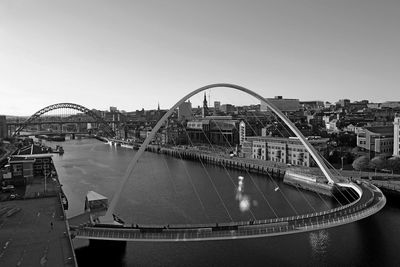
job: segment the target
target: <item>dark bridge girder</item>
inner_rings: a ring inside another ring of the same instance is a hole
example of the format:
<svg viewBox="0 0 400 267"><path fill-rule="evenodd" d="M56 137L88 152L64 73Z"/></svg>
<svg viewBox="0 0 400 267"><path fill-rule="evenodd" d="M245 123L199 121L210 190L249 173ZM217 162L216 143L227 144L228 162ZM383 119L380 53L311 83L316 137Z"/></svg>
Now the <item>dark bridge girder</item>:
<svg viewBox="0 0 400 267"><path fill-rule="evenodd" d="M40 110L35 113L29 118L19 127L17 128L13 134L13 136L16 136L21 131L30 123L41 116L42 115L53 110L59 109L66 108L72 109L80 111L93 118L96 122L100 124L101 128L107 136L111 137L115 137L115 133L112 129L108 123L95 113L87 108L83 106L77 104L71 103L60 103L56 104L50 105Z"/></svg>

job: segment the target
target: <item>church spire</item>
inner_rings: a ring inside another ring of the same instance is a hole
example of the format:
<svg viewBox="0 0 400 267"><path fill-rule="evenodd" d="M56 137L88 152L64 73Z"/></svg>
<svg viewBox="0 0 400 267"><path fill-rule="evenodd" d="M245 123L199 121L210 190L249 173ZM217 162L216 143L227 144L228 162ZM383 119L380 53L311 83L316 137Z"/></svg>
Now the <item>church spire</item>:
<svg viewBox="0 0 400 267"><path fill-rule="evenodd" d="M203 117L208 116L208 108L207 104L206 93L204 93L204 97L202 111L202 117L205 118Z"/></svg>

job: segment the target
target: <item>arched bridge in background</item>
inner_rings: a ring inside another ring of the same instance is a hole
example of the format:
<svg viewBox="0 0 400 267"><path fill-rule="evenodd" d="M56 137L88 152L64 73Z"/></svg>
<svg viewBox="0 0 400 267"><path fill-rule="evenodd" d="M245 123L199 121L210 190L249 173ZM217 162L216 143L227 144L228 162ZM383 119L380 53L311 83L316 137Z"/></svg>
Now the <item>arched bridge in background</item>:
<svg viewBox="0 0 400 267"><path fill-rule="evenodd" d="M378 188L371 184L364 182L354 183L345 178L334 175L326 165L323 159L303 135L287 117L269 101L258 94L246 88L232 84L212 84L200 88L188 94L175 104L160 120L153 129L133 158L126 171L121 183L116 192L108 208L106 215L99 218L98 222L91 221L81 225L73 217L70 221L72 235L77 238L126 241L189 241L212 240L245 238L287 234L328 228L353 222L374 214L384 207L387 199ZM327 185L351 190L355 196L354 200L345 205L324 211L287 217L239 222L221 222L210 224L166 225L134 225L117 222L114 211L122 191L146 148L157 132L177 107L191 97L205 90L220 87L226 87L244 92L254 97L270 108L293 132L314 159L324 175Z"/></svg>
<svg viewBox="0 0 400 267"><path fill-rule="evenodd" d="M83 113L87 115L93 119L92 123L97 123L105 136L110 137L114 137L115 133L111 127L108 122L107 122L93 111L81 105L76 104L72 103L59 103L50 105L40 110L35 113L25 121L21 123L18 123L18 128L14 131L13 136L17 135L29 125L36 124L49 124L72 123L82 123L85 121L73 121L67 120L63 121L62 119L59 121L48 121L38 122L38 118L39 118L45 114L50 112L54 110L60 110L69 109L76 110Z"/></svg>

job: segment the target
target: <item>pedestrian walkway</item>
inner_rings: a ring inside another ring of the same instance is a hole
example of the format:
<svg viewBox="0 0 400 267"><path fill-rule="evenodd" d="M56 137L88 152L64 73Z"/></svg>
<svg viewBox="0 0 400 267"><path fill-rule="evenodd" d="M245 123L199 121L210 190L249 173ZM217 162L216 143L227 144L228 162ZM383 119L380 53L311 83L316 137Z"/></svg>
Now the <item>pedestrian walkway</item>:
<svg viewBox="0 0 400 267"><path fill-rule="evenodd" d="M58 197L50 197L0 202L0 266L76 266L72 247L69 239L66 222L59 198Z"/></svg>

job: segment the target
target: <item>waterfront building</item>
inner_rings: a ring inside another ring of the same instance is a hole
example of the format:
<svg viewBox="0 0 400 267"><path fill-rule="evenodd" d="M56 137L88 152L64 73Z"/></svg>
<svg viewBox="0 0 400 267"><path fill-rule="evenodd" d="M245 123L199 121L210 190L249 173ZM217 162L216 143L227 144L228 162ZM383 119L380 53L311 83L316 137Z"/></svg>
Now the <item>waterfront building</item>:
<svg viewBox="0 0 400 267"><path fill-rule="evenodd" d="M265 160L287 164L311 167L312 166L316 166L316 164L307 150L298 138L290 138L266 136L250 136L252 137L247 137L243 145L242 152L246 158ZM308 140L321 155L326 156L328 152L327 144L329 139L327 138L315 138Z"/></svg>
<svg viewBox="0 0 400 267"><path fill-rule="evenodd" d="M381 155L388 156L393 154L394 138L393 134L394 130L393 124L392 126L370 127L365 127L364 131L360 131L357 135L357 146L363 150L368 152L371 158L377 155Z"/></svg>
<svg viewBox="0 0 400 267"><path fill-rule="evenodd" d="M246 125L244 121L242 121L244 120L240 121L239 126L239 145L242 145L245 140L246 136Z"/></svg>
<svg viewBox="0 0 400 267"><path fill-rule="evenodd" d="M275 98L268 98L268 101L281 111L284 112L296 112L300 110L300 104L299 99L288 99L284 98L281 96L275 96ZM262 111L268 111L267 105L263 102L261 102L260 109Z"/></svg>
<svg viewBox="0 0 400 267"><path fill-rule="evenodd" d="M394 123L393 140L393 155L396 156L400 156L400 114L396 114L395 118L394 119Z"/></svg>
<svg viewBox="0 0 400 267"><path fill-rule="evenodd" d="M178 113L178 119L179 121L186 120L190 120L193 118L192 111L192 105L190 101L186 102L184 102L179 106Z"/></svg>
<svg viewBox="0 0 400 267"><path fill-rule="evenodd" d="M7 175L3 177L3 182L8 184L17 185L28 184L32 181L33 177L40 177L44 178L50 176L54 168L52 162L52 154L47 153L47 151L41 145L32 144L31 145L23 147L17 151L17 152L10 156L8 163L6 167L7 171ZM5 180L4 177L8 177Z"/></svg>
<svg viewBox="0 0 400 267"><path fill-rule="evenodd" d="M209 143L217 145L226 146L231 146L233 147L239 144L239 120L233 120L231 116L207 116L207 117L190 121L188 121L186 128L187 133L190 139L193 143L204 144L208 145Z"/></svg>

